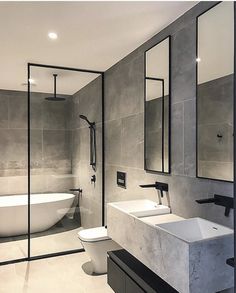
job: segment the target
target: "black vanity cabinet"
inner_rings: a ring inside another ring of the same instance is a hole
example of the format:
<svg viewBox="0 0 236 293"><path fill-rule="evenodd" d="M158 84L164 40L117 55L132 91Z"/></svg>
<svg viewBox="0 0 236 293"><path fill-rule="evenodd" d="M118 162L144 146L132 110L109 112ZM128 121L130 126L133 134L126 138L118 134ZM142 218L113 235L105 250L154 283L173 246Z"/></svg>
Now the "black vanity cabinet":
<svg viewBox="0 0 236 293"><path fill-rule="evenodd" d="M108 272L107 279L108 283L115 293L172 293L178 293L177 291L159 277L153 272L134 257L125 250L124 249L116 251L108 252L108 257L107 261L108 267Z"/></svg>

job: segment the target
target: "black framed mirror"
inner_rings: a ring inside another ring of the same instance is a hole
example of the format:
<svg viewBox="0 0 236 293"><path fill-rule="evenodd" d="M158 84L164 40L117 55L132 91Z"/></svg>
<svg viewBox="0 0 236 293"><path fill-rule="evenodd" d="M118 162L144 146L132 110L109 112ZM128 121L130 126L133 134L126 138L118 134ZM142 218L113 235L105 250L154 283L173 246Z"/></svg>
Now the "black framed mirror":
<svg viewBox="0 0 236 293"><path fill-rule="evenodd" d="M171 37L169 36L145 52L145 73L144 80L145 78L144 103L144 119L145 123L144 128L144 170L170 174L170 63L171 65L170 56Z"/></svg>
<svg viewBox="0 0 236 293"><path fill-rule="evenodd" d="M234 7L233 2L220 2L197 18L197 50L196 59L197 81L196 92L197 90L197 139L197 177L225 181L233 182L233 111L234 89Z"/></svg>

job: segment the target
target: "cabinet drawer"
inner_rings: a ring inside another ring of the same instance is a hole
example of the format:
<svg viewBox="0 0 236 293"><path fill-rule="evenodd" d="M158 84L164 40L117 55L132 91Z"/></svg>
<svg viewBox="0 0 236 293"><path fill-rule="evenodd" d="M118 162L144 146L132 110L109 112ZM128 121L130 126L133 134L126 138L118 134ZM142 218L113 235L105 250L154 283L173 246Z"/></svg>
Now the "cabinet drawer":
<svg viewBox="0 0 236 293"><path fill-rule="evenodd" d="M108 278L107 281L111 288L117 293L123 293L127 292L125 290L126 274L119 268L117 264L110 259L110 257L107 258L108 271L107 278Z"/></svg>
<svg viewBox="0 0 236 293"><path fill-rule="evenodd" d="M145 293L145 291L138 286L131 278L126 275L126 293Z"/></svg>

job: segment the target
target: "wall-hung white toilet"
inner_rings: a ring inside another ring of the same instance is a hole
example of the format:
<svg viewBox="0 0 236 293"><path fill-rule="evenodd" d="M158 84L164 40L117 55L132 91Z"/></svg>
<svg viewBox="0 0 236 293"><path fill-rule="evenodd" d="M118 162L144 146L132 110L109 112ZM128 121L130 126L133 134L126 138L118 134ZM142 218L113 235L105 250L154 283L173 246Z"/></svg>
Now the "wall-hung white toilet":
<svg viewBox="0 0 236 293"><path fill-rule="evenodd" d="M77 233L82 245L89 256L90 257L93 268L93 272L98 274L102 274L107 272L107 252L109 251L121 249L121 247L115 242L110 238L108 237L107 233L107 229L104 227L96 227L98 228L85 229Z"/></svg>

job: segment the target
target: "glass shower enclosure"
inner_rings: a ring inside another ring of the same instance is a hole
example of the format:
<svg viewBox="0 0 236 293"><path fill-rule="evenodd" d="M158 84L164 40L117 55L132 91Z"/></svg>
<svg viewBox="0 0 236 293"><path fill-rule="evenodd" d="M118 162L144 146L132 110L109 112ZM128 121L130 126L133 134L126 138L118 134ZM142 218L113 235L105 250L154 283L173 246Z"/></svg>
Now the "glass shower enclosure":
<svg viewBox="0 0 236 293"><path fill-rule="evenodd" d="M82 247L78 238L78 232L82 229L100 226L104 224L104 84L104 73L97 71L30 63L28 63L28 91L0 91L0 99L5 100L8 113L7 129L0 129L5 147L1 146L6 160L2 163L1 182L7 182L7 187L2 188L0 198L0 265L9 263L83 251Z"/></svg>

